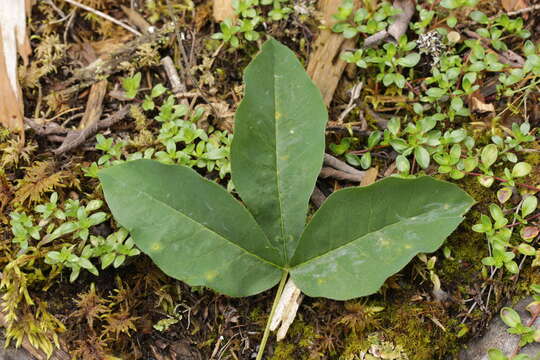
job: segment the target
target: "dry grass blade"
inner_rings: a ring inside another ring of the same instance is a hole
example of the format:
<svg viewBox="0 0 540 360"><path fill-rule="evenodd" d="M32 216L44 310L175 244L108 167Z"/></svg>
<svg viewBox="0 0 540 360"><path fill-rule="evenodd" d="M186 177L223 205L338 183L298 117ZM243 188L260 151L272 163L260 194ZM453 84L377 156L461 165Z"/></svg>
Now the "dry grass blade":
<svg viewBox="0 0 540 360"><path fill-rule="evenodd" d="M0 92L2 95L0 98L0 124L12 130L20 132L22 140L24 139L23 120L23 107L22 94L17 77L17 55L20 54L26 66L31 51L29 41L26 32L26 14L30 11L31 0L13 0L0 2Z"/></svg>
<svg viewBox="0 0 540 360"><path fill-rule="evenodd" d="M132 33L138 36L142 35L140 32L135 29L116 19L102 12L80 3L74 0L63 0L66 2L72 5L80 8L92 13L105 19L110 21L115 24L122 27Z"/></svg>

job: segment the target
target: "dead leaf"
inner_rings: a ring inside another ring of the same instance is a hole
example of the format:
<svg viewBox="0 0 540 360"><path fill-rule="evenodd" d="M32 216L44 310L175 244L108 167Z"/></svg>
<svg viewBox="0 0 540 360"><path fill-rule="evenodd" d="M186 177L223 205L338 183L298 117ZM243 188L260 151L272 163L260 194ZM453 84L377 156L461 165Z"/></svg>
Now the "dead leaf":
<svg viewBox="0 0 540 360"><path fill-rule="evenodd" d="M234 111L231 110L229 104L223 101L217 102L212 102L208 104L199 105L206 110L200 119L197 124L201 128L207 128L209 124L208 121L208 116L212 114L214 115L213 123L218 129L227 131L232 133L234 125Z"/></svg>
<svg viewBox="0 0 540 360"><path fill-rule="evenodd" d="M0 98L0 123L10 129L15 131L19 131L23 140L24 136L23 116L24 112L23 107L22 94L17 76L17 67L18 53L22 57L25 65L28 65L28 58L31 52L30 44L26 32L26 15L30 13L31 0L0 1L0 92L2 95Z"/></svg>
<svg viewBox="0 0 540 360"><path fill-rule="evenodd" d="M378 168L374 167L372 167L365 171L364 176L361 181L360 186L367 186L372 184L376 181L378 174Z"/></svg>
<svg viewBox="0 0 540 360"><path fill-rule="evenodd" d="M236 17L233 6L232 0L213 0L213 17L216 22L221 22L229 18L231 19Z"/></svg>
<svg viewBox="0 0 540 360"><path fill-rule="evenodd" d="M495 110L494 105L490 103L485 103L477 97L473 96L471 98L471 102L472 110L481 113L494 112Z"/></svg>
<svg viewBox="0 0 540 360"><path fill-rule="evenodd" d="M505 11L507 12L511 12L523 9L528 7L529 5L527 1L528 0L501 0L501 4Z"/></svg>
<svg viewBox="0 0 540 360"><path fill-rule="evenodd" d="M215 13L215 1L213 5L211 1L208 1L196 7L194 19L195 27L197 33L202 29L205 24L211 20L211 16L214 11ZM234 16L234 14L228 13L224 15ZM232 5L227 8L230 12ZM218 16L222 16L219 13Z"/></svg>

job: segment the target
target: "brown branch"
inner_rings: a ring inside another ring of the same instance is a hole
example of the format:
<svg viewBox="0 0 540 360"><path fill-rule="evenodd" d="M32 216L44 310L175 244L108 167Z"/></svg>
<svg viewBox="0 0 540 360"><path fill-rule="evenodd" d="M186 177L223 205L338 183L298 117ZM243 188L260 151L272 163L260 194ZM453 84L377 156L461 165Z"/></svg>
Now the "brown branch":
<svg viewBox="0 0 540 360"><path fill-rule="evenodd" d="M362 175L356 174L354 174L340 170L330 167L323 167L319 175L322 178L334 178L339 180L343 180L356 182L360 182L363 178L363 173Z"/></svg>
<svg viewBox="0 0 540 360"><path fill-rule="evenodd" d="M361 171L351 166L329 154L324 154L324 164L341 172L347 173L355 179L354 181L361 181L365 173L364 171Z"/></svg>
<svg viewBox="0 0 540 360"><path fill-rule="evenodd" d="M415 3L411 0L394 0L393 5L394 8L401 10L401 12L394 17L394 22L389 26L387 30L382 30L370 36L364 40L364 47L373 47L384 41L390 40L394 41L398 41L401 36L404 35L407 30L410 21L415 12Z"/></svg>
<svg viewBox="0 0 540 360"><path fill-rule="evenodd" d="M170 56L166 56L161 60L161 64L163 65L172 88L172 92L175 94L182 93L187 91L185 84L180 80L180 77L176 68L173 61Z"/></svg>
<svg viewBox="0 0 540 360"><path fill-rule="evenodd" d="M79 130L70 130L65 137L63 142L60 147L53 151L55 155L58 155L69 151L77 147L83 143L89 138L97 133L98 129L107 128L113 125L124 118L129 112L130 106L125 106L107 118L98 122L96 126L89 127Z"/></svg>
<svg viewBox="0 0 540 360"><path fill-rule="evenodd" d="M316 208L320 208L326 199L326 197L322 191L316 186L311 196L311 200L315 206Z"/></svg>
<svg viewBox="0 0 540 360"><path fill-rule="evenodd" d="M36 134L41 136L58 135L63 135L67 134L69 130L61 126L54 122L50 122L43 124L38 124L34 119L30 118L25 118L25 122Z"/></svg>

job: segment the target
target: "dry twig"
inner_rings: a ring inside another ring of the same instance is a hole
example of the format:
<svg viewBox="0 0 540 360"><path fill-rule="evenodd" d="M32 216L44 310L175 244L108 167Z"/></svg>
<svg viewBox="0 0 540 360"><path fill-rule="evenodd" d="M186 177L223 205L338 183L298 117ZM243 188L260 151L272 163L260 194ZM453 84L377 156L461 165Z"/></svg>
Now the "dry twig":
<svg viewBox="0 0 540 360"><path fill-rule="evenodd" d="M142 35L140 32L126 24L100 11L80 3L74 0L63 0L66 2L70 4L85 10L103 18L112 22L117 25L122 27L132 33L138 36Z"/></svg>
<svg viewBox="0 0 540 360"><path fill-rule="evenodd" d="M315 206L317 208L321 207L324 202L326 199L326 197L322 191L316 186L311 196L311 200Z"/></svg>
<svg viewBox="0 0 540 360"><path fill-rule="evenodd" d="M393 5L394 8L401 10L401 12L394 17L394 22L386 30L382 30L370 36L364 40L364 47L373 47L384 41L397 41L403 35L404 35L408 27L410 21L415 12L415 3L411 0L394 0Z"/></svg>
<svg viewBox="0 0 540 360"><path fill-rule="evenodd" d="M83 129L69 130L66 135L60 147L53 151L55 155L59 155L63 153L67 152L77 147L86 141L90 137L96 134L99 129L107 128L113 125L124 118L129 112L129 106L125 106L107 118L96 123L95 126L90 126Z"/></svg>
<svg viewBox="0 0 540 360"><path fill-rule="evenodd" d="M182 93L187 91L185 84L180 80L180 77L177 71L173 61L170 56L165 56L167 57L162 58L161 62L167 74L167 76L171 84L172 89L171 89L174 94Z"/></svg>
<svg viewBox="0 0 540 360"><path fill-rule="evenodd" d="M361 181L362 176L363 177L365 172L357 169L351 166L329 154L324 154L324 164L330 167L353 176L356 179L360 179L356 181ZM326 172L329 173L331 172Z"/></svg>

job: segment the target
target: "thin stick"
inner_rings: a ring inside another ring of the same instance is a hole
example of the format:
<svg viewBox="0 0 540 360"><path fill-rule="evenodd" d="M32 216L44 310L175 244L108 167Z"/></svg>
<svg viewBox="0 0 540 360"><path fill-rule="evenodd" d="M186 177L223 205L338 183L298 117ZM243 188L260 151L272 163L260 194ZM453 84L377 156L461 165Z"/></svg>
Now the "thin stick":
<svg viewBox="0 0 540 360"><path fill-rule="evenodd" d="M201 95L202 99L208 104L212 112L217 119L218 117L218 113L213 104L207 98L205 91L200 87L199 83L192 74L190 69L191 69L190 59L187 55L183 42L182 34L180 32L179 26L180 22L173 10L170 0L166 0L166 1L170 15L175 25L175 32L177 43L181 53L181 57L183 61L184 80L187 76L192 83L197 89Z"/></svg>
<svg viewBox="0 0 540 360"><path fill-rule="evenodd" d="M529 12L535 11L540 9L540 4L538 4L536 5L518 10L507 13L508 16L513 16L518 15Z"/></svg>
<svg viewBox="0 0 540 360"><path fill-rule="evenodd" d="M268 318L263 336L260 344L259 349L256 360L262 360L263 355L270 332L270 324L273 318L277 305L279 302L288 276L288 272L284 271L276 293L270 314Z"/></svg>
<svg viewBox="0 0 540 360"><path fill-rule="evenodd" d="M140 32L135 29L116 19L102 12L80 3L74 0L63 0L66 2L75 6L83 9L96 15L106 19L138 36L142 35Z"/></svg>

